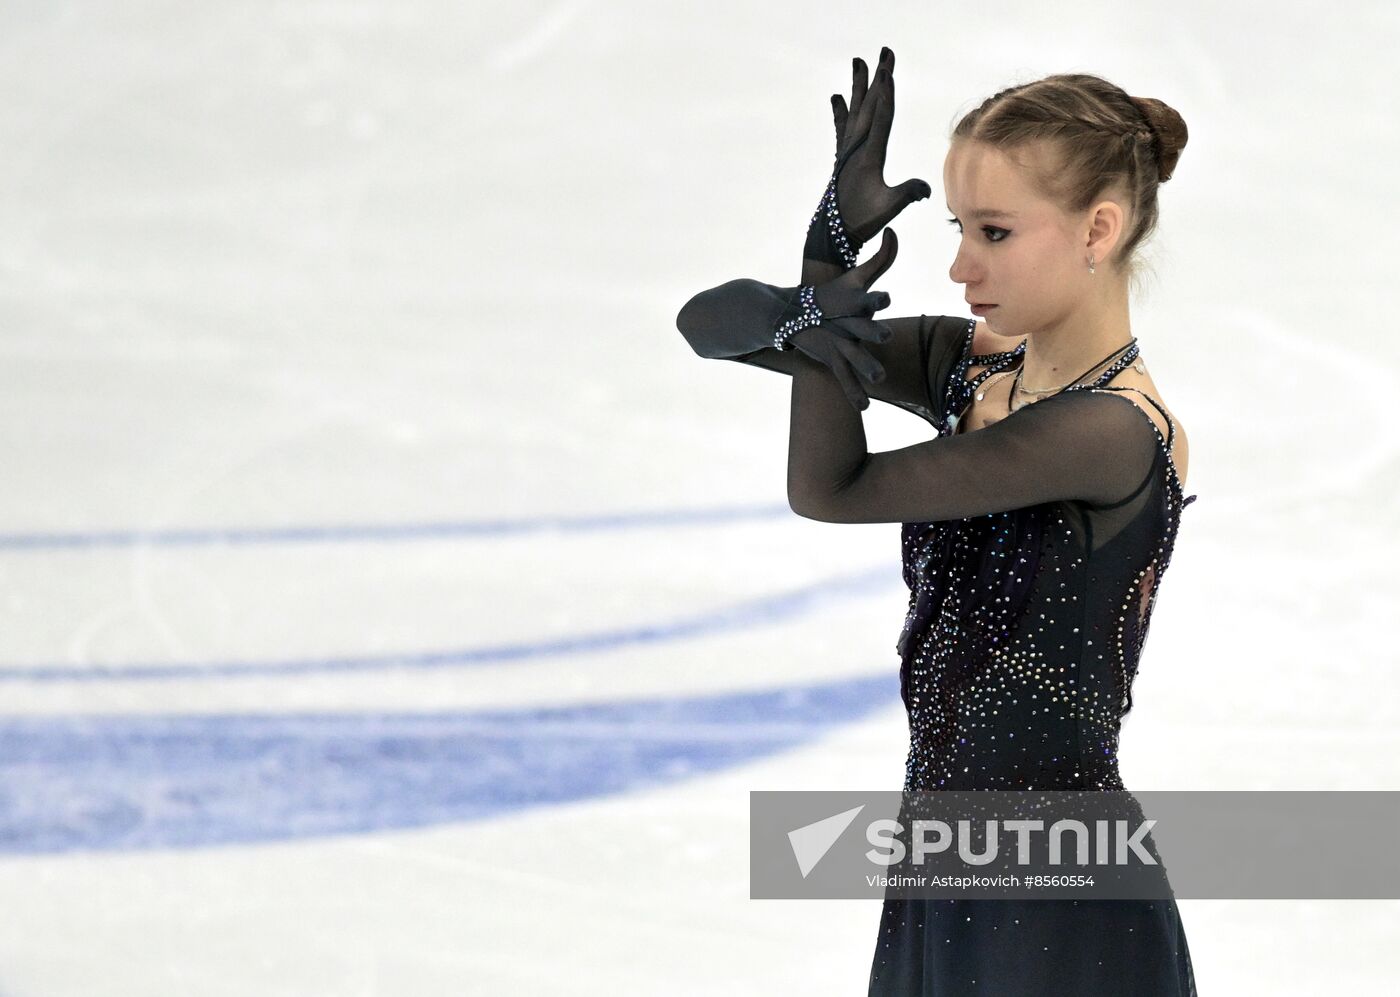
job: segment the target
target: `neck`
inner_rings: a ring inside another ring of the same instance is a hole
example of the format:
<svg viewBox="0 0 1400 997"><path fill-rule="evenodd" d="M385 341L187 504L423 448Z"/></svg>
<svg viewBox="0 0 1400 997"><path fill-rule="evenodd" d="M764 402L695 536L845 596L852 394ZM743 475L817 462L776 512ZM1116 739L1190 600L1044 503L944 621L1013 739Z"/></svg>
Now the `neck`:
<svg viewBox="0 0 1400 997"><path fill-rule="evenodd" d="M1021 385L1027 389L1043 389L1062 386L1083 375L1091 367L1128 345L1132 338L1126 288L1121 286L1107 287L1111 282L1105 281L1105 294L1086 301L1082 307L1049 326L1036 329L1028 335L1022 364ZM1105 368L1105 364L1089 372L1096 376Z"/></svg>

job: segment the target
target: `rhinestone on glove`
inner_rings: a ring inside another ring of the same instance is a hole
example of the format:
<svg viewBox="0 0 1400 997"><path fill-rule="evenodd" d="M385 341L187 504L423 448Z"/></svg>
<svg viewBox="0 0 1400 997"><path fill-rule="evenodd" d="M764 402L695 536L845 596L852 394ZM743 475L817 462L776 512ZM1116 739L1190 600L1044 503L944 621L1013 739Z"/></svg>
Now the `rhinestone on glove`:
<svg viewBox="0 0 1400 997"><path fill-rule="evenodd" d="M792 335L801 330L821 323L824 317L815 302L815 285L805 285L799 288L797 304L800 309L799 315L781 322L774 335L774 345L777 350L782 351L786 350L788 341Z"/></svg>
<svg viewBox="0 0 1400 997"><path fill-rule="evenodd" d="M838 174L834 172L809 226L817 224L819 219L825 214L825 222L830 246L834 246L842 264L848 270L857 266L857 254L850 244L839 211L837 200L837 178Z"/></svg>

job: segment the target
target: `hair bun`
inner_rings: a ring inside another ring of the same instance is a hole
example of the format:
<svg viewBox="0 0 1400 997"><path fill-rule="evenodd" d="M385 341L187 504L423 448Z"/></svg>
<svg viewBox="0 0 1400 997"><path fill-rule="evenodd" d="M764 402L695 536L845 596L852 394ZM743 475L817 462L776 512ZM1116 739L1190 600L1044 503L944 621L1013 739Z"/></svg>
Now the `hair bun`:
<svg viewBox="0 0 1400 997"><path fill-rule="evenodd" d="M1172 107L1157 99L1133 96L1129 99L1140 110L1156 139L1157 164L1159 172L1159 182L1167 182L1171 176L1188 139L1187 127L1181 115Z"/></svg>

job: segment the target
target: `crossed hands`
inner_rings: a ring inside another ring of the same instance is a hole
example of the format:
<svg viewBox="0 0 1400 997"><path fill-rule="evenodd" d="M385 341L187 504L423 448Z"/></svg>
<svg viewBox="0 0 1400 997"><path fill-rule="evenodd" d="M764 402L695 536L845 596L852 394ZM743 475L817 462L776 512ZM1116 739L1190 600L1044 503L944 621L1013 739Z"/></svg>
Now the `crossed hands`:
<svg viewBox="0 0 1400 997"><path fill-rule="evenodd" d="M824 317L821 323L799 331L790 337L790 342L803 352L831 369L853 407L859 411L869 407L869 398L857 375L874 384L884 380L885 370L863 344L887 342L894 334L890 328L872 317L875 312L889 307L890 299L886 292L871 292L871 285L893 264L898 248L894 230L886 228L879 248L874 256L832 280L815 286L815 302Z"/></svg>
<svg viewBox="0 0 1400 997"><path fill-rule="evenodd" d="M832 369L852 406L859 411L869 407L869 398L859 378L878 384L886 372L864 344L886 342L893 334L889 327L873 319L874 312L889 306L889 294L870 291L871 285L892 265L898 249L894 231L884 227L908 205L932 194L928 182L913 178L891 188L884 183L883 171L894 110L893 51L885 47L872 82L863 59L854 58L850 107L838 93L831 96L836 137L836 164L834 172L838 210L852 247L856 249L883 228L881 247L871 259L814 288L817 305L825 320L791 336L791 344Z"/></svg>

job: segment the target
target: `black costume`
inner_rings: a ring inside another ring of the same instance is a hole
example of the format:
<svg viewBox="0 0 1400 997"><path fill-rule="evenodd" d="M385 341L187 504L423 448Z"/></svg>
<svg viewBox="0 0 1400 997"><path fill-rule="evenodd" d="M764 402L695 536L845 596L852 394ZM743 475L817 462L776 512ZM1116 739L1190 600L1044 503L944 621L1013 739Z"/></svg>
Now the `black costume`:
<svg viewBox="0 0 1400 997"><path fill-rule="evenodd" d="M850 106L832 96L837 151L830 180L808 227L800 285L783 289L742 278L698 294L683 307L676 324L697 354L775 369L793 376L787 497L798 514L830 523L902 523L903 570L910 601L897 646L910 731L905 791L1024 790L1123 790L1116 764L1119 732L1162 578L1187 504L1172 457L1176 426L1155 399L1110 383L1137 355L1136 341L1068 386L973 433L956 431L978 385L1021 362L1026 347L983 357L971 354L975 321L929 316L873 321L889 297L869 290L898 249L889 221L932 189L917 178L889 188L882 173L894 108L894 53L886 46L872 81L863 60L854 59ZM902 899L887 894L870 979L871 996L1182 997L1196 993L1188 947L1174 901L1098 900ZM894 451L870 454L859 412L871 395L929 420L939 438ZM859 248L884 227L881 247L868 262L858 263ZM1139 398L1159 409L1169 429L1165 440Z"/></svg>
<svg viewBox="0 0 1400 997"><path fill-rule="evenodd" d="M909 607L899 639L901 690L911 724L905 790L1123 790L1116 763L1120 722L1131 707L1131 687L1182 511L1196 496L1185 497L1171 455L1176 430L1165 411L1146 395L1109 384L1136 354L1123 356L1096 378L1036 401L976 432L958 433L958 422L981 381L1020 362L1026 343L1007 353L972 356L973 322L962 318L924 316L884 320L893 337L867 347L887 374L869 393L929 420L939 438L887 453L868 454L861 420L826 367L795 351L757 350L727 358L793 374L789 498L798 513L827 522L900 522ZM1191 960L1174 900L904 900L886 898L870 979L870 995L996 995L1000 997L1195 995ZM677 323L702 356L726 356L714 331L738 321L759 335L781 316L785 293L769 288L769 305L736 282L692 298ZM1161 410L1170 430L1165 440L1143 406L1145 400ZM970 367L989 365L969 382Z"/></svg>

